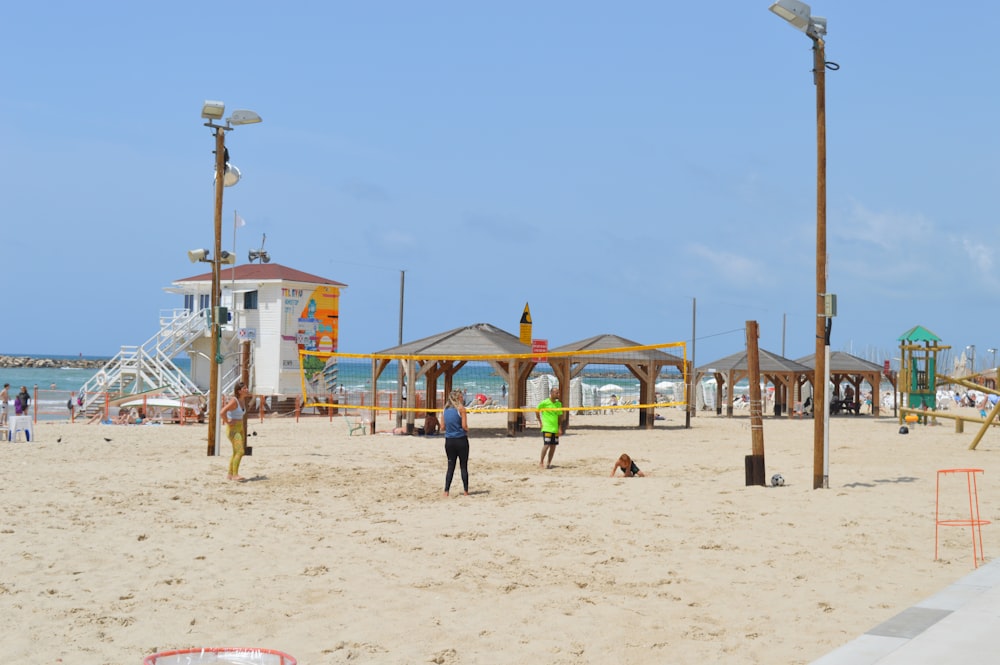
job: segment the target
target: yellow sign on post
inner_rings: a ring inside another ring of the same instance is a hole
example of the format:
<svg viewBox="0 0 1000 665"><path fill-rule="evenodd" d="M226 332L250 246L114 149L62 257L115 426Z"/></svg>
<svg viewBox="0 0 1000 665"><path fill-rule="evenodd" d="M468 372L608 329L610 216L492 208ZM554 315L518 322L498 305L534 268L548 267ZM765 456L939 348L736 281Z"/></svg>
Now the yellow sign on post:
<svg viewBox="0 0 1000 665"><path fill-rule="evenodd" d="M532 338L532 322L528 303L526 303L520 321L519 341L524 344L531 344Z"/></svg>

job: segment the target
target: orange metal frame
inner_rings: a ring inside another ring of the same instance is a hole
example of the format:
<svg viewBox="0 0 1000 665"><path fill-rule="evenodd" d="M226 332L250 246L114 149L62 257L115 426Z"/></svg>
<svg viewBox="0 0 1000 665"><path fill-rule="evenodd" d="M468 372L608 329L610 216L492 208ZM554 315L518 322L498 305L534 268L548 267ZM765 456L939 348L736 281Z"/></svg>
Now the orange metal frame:
<svg viewBox="0 0 1000 665"><path fill-rule="evenodd" d="M936 519L935 536L935 560L938 559L939 530L940 526L969 526L971 531L974 560L974 567L978 568L978 561L984 561L981 526L991 522L980 518L976 475L984 473L983 469L967 468L958 468L937 470L935 515ZM969 517L957 519L941 519L940 512L940 488L942 475L957 474L966 473L969 508ZM977 551L977 536L978 538L978 554Z"/></svg>

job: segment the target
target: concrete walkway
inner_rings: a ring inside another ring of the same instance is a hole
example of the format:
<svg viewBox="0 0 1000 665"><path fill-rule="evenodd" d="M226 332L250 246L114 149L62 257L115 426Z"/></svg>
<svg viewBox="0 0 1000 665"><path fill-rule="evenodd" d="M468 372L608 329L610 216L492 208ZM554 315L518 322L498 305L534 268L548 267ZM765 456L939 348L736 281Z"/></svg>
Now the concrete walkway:
<svg viewBox="0 0 1000 665"><path fill-rule="evenodd" d="M942 591L911 607L816 661L812 665L939 665L943 663L977 663L1000 662L1000 558L983 565Z"/></svg>

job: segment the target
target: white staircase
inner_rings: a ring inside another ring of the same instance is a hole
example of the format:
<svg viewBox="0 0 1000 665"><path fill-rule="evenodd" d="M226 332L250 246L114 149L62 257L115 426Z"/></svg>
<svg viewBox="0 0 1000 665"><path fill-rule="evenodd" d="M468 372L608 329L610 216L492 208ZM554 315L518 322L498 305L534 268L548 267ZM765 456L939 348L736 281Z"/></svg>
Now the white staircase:
<svg viewBox="0 0 1000 665"><path fill-rule="evenodd" d="M79 389L83 400L82 409L88 412L94 407L103 406L104 393L121 395L135 394L155 390L159 393L176 397L203 393L172 360L188 348L195 339L209 334L209 311L193 312L183 309L176 309L160 315L161 330L141 346L125 346Z"/></svg>

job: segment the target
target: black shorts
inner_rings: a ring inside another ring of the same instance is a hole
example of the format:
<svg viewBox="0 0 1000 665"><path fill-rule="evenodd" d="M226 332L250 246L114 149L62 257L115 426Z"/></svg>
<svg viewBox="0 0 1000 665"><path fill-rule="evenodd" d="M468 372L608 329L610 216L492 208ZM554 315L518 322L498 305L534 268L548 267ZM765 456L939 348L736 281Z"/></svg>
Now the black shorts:
<svg viewBox="0 0 1000 665"><path fill-rule="evenodd" d="M543 432L543 439L544 445L558 445L559 441L558 433L553 433Z"/></svg>

